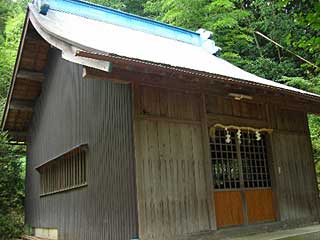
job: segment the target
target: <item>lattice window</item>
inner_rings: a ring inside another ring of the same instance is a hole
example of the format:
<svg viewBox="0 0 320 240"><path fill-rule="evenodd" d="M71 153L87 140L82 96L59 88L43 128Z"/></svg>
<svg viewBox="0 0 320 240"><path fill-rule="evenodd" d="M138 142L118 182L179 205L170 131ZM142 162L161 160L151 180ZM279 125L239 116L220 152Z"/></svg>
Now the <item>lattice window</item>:
<svg viewBox="0 0 320 240"><path fill-rule="evenodd" d="M48 161L40 166L36 168L40 174L40 186L41 196L52 194L73 189L85 186L87 185L87 173L86 152L88 147L86 144L82 144L73 148L65 153L62 154Z"/></svg>
<svg viewBox="0 0 320 240"><path fill-rule="evenodd" d="M264 133L261 136L261 140L257 141L254 133L248 132L250 133L243 133L241 140L240 149L242 164L244 183L244 188L256 188L271 187L271 183L266 153L266 141Z"/></svg>
<svg viewBox="0 0 320 240"><path fill-rule="evenodd" d="M215 138L210 144L211 148L212 166L214 185L215 189L229 189L240 188L240 173L239 168L240 168L237 155L237 151L235 133L231 131L231 142L226 144L225 137L225 130L217 130L216 133Z"/></svg>
<svg viewBox="0 0 320 240"><path fill-rule="evenodd" d="M266 152L266 136L261 133L261 140L257 141L255 133L252 132L242 133L241 140L241 144L238 139L235 131L229 130L231 137L231 143L226 143L226 131L218 127L215 132L215 137L210 139L210 143L214 188L218 190L228 189L251 188L262 188L271 187L271 183Z"/></svg>

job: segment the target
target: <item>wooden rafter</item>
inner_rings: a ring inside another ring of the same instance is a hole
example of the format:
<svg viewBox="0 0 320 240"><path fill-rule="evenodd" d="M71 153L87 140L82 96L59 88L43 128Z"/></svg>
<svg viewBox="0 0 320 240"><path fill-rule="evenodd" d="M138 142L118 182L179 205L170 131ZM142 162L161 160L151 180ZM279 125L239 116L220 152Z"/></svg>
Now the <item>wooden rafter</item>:
<svg viewBox="0 0 320 240"><path fill-rule="evenodd" d="M189 76L185 76L180 74L165 74L164 72L157 74L154 72L148 72L148 71L117 64L114 64L112 71L108 73L100 70L89 68L84 68L83 78L89 80L110 80L119 83L137 83L145 85L165 88L178 89L191 92L202 92L211 95L223 96L227 98L233 98L228 95L231 93L237 93L252 96L255 102L266 103L272 103L291 109L307 112L320 113L320 103L296 96L289 96L282 92L277 92L269 90L252 87L250 88L243 86L229 83L227 84L215 79L197 78Z"/></svg>
<svg viewBox="0 0 320 240"><path fill-rule="evenodd" d="M43 73L41 72L36 72L24 70L20 70L17 74L17 78L20 79L26 79L31 81L40 82L40 83L44 81L45 77Z"/></svg>
<svg viewBox="0 0 320 240"><path fill-rule="evenodd" d="M26 131L8 131L8 135L13 137L24 138L28 136L28 132Z"/></svg>
<svg viewBox="0 0 320 240"><path fill-rule="evenodd" d="M187 78L193 81L202 81L208 83L214 83L212 84L220 83L224 85L231 85L237 88L242 87L240 88L248 89L248 87L252 89L256 89L267 92L272 96L278 94L287 96L291 98L308 100L315 101L319 103L319 99L310 95L306 95L283 89L279 89L275 87L252 82L244 81L240 79L236 79L225 76L211 74L204 72L192 71L194 70L180 68L176 68L169 65L157 64L149 62L145 62L137 59L132 59L115 55L107 54L101 54L93 53L82 51L77 51L76 54L78 56L113 62L113 66L117 65L127 70L134 71L142 73L164 76L168 77L178 76L181 78Z"/></svg>
<svg viewBox="0 0 320 240"><path fill-rule="evenodd" d="M10 103L9 108L12 110L16 110L29 111L33 111L34 103L33 101L21 100L17 100L13 99Z"/></svg>

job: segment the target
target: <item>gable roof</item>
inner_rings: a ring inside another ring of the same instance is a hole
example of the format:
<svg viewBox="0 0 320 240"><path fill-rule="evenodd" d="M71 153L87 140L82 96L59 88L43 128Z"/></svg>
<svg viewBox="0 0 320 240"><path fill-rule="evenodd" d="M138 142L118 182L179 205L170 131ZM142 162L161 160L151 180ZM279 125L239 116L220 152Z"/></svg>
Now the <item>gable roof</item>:
<svg viewBox="0 0 320 240"><path fill-rule="evenodd" d="M29 46L25 42L24 36L28 36L27 31L36 30L36 35L42 39L43 48L48 49L50 45L62 50L62 55L65 59L105 71L109 70L108 60L103 61L103 56L107 59L119 59L129 63L139 63L164 69L169 69L179 72L210 78L220 78L230 82L238 82L250 86L255 86L294 95L314 101L320 102L320 96L315 94L274 82L257 76L247 72L212 54L217 51L214 41L210 39L208 32L202 34L126 13L112 9L76 0L46 0L44 5L41 0L28 5L28 14L19 52L22 58L18 57L2 124L2 130L19 131L26 129L31 118L28 114L28 119L19 127L10 124L8 117L12 111L12 99L19 82L26 78L21 77L21 71L26 70L23 66L23 50ZM45 50L41 49L44 54L40 63L41 67L28 69L38 72L42 71L46 62ZM98 60L94 59L82 58L80 53L86 53L98 56ZM36 53L32 58L40 58ZM36 92L34 99L40 94Z"/></svg>
<svg viewBox="0 0 320 240"><path fill-rule="evenodd" d="M102 54L114 54L132 59L136 59L157 64L163 64L179 68L184 68L197 71L220 75L277 88L287 90L312 96L319 97L318 95L268 80L247 72L220 58L215 56L208 52L203 48L203 41L199 33L194 32L155 21L108 8L76 0L48 0L44 2L49 3L49 10L46 15L40 14L34 5L29 5L31 21L45 32L80 49L86 50L90 52L98 52Z"/></svg>

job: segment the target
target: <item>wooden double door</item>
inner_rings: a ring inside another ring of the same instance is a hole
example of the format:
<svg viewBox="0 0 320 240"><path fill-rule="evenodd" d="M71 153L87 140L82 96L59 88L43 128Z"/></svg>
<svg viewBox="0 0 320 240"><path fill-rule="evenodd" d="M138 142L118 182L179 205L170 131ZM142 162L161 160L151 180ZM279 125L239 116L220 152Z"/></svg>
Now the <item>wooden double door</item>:
<svg viewBox="0 0 320 240"><path fill-rule="evenodd" d="M216 129L215 135L210 141L212 168L214 188L214 202L216 215L217 227L220 228L228 226L252 224L260 222L276 221L276 215L273 200L270 175L267 156L266 137L262 134L261 140L257 140L255 132L249 132L243 133L239 139L235 131L227 131L224 129ZM227 136L228 132L231 136L229 141Z"/></svg>

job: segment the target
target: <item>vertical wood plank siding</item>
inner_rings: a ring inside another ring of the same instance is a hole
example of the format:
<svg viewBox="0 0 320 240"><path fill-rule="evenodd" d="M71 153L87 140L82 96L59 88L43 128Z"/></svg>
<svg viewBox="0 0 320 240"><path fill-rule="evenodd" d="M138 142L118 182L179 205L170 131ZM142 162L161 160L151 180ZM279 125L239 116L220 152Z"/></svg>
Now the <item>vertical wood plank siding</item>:
<svg viewBox="0 0 320 240"><path fill-rule="evenodd" d="M307 118L305 113L283 109L271 108L271 122L272 126L275 130L271 137L272 141L272 147L273 155L276 190L278 198L278 205L280 220L285 221L306 222L310 222L319 218L319 196L316 182L315 169L313 159L311 142L308 129Z"/></svg>
<svg viewBox="0 0 320 240"><path fill-rule="evenodd" d="M207 96L207 111L209 115L209 126L217 123L232 124L240 126L263 127L269 127L273 129L273 133L269 137L270 147L268 150L268 159L271 165L272 185L275 206L277 209L278 220L293 223L305 223L319 220L319 195L317 187L310 135L307 122L307 117L305 113L286 109L282 109L277 106L258 103L251 101L236 101L226 97L212 96Z"/></svg>
<svg viewBox="0 0 320 240"><path fill-rule="evenodd" d="M44 84L42 94L37 102L30 130L31 137L28 142L26 189L26 224L35 227L43 227L58 228L60 240L95 240L99 239L128 240L136 236L138 229L136 206L134 167L132 112L131 87L127 85L120 85L107 81L82 80L82 66L62 60L60 51L52 49L48 71L48 77ZM40 177L35 167L80 143L88 143L89 149L87 155L87 178L88 186L80 189L51 195L40 198Z"/></svg>
<svg viewBox="0 0 320 240"><path fill-rule="evenodd" d="M60 52L52 49L48 71L48 77L44 84L42 94L38 100L30 129L28 148L26 187L26 224L36 227L59 228L59 240L94 240L99 239L128 240L136 236L143 240L161 240L174 239L178 236L216 229L212 208L224 199L218 199L214 205L211 169L208 149L209 139L205 130L214 123L232 124L240 126L269 127L275 129L270 138L269 158L272 178L272 196L275 196L279 221L311 221L319 217L319 201L310 138L305 114L249 101L236 101L230 98L204 95L182 91L135 85L134 96L134 116L131 96L132 92L129 85L118 85L109 81L82 80L82 66L62 60ZM40 198L40 177L35 167L80 143L88 143L89 147L87 155L87 187ZM253 202L263 195L252 196ZM217 214L224 214L220 209L216 209Z"/></svg>
<svg viewBox="0 0 320 240"><path fill-rule="evenodd" d="M203 142L200 118L200 95L187 94L182 92L142 86L136 92L136 121L135 126L136 140L137 186L139 217L140 240L161 240L174 239L178 236L210 230L210 223L207 186L207 179L205 170L207 157L203 147L207 142Z"/></svg>
<svg viewBox="0 0 320 240"><path fill-rule="evenodd" d="M266 118L266 114L265 107L263 104L250 101L244 101L246 100L238 101L234 100L231 98L216 96L208 96L207 99L207 110L208 114L214 114L228 116L239 117L249 119L261 120L265 120Z"/></svg>

